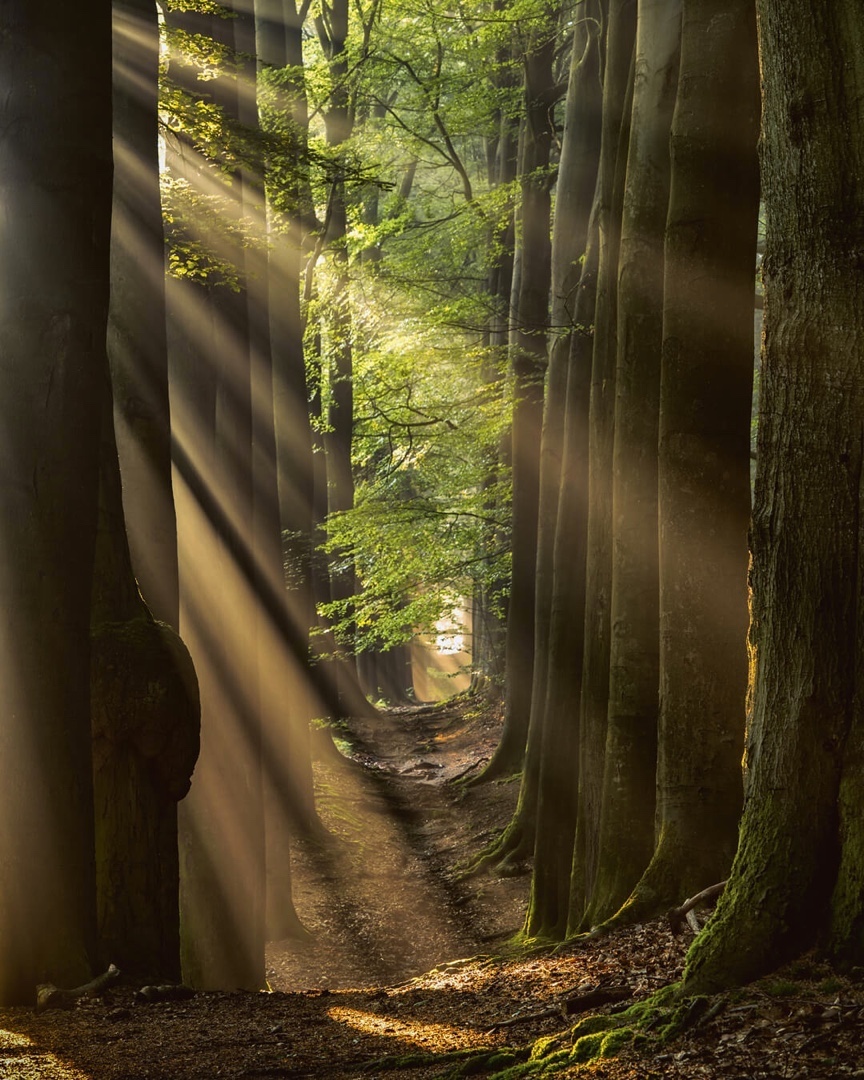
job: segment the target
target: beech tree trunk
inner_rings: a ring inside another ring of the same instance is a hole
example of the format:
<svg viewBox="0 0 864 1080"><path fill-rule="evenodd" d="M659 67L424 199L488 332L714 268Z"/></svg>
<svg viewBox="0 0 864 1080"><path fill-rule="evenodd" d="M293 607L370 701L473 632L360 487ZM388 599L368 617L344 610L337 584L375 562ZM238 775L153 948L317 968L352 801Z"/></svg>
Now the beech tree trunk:
<svg viewBox="0 0 864 1080"><path fill-rule="evenodd" d="M684 990L701 993L751 979L822 939L841 963L860 964L864 958L862 771L862 651L861 540L864 394L864 294L860 286L864 229L864 19L855 0L832 0L816 9L772 0L759 0L758 11L763 86L762 173L768 237L764 264L765 308L756 486L752 540L752 647L756 673L747 743L747 784L739 845L729 882L711 924L692 946L685 971Z"/></svg>
<svg viewBox="0 0 864 1080"><path fill-rule="evenodd" d="M622 201L632 98L632 60L636 21L636 0L609 0L603 97L603 121L596 212L598 219L598 260L588 427L589 468L584 645L581 690L577 827L571 885L570 930L580 927L596 873L608 694L609 616L611 581L611 482L616 350L616 289Z"/></svg>
<svg viewBox="0 0 864 1080"><path fill-rule="evenodd" d="M316 711L309 657L309 630L314 620L311 561L314 487L312 449L300 300L305 184L301 178L287 190L273 186L266 173L262 179L268 204L260 209L266 221L269 244L267 265L259 268L266 292L260 302L267 310L269 349L259 355L256 398L263 444L272 448L273 457L265 456L258 469L257 496L272 512L262 524L262 541L270 546L269 571L264 585L296 629L296 643L288 640L277 623L264 624L270 647L265 649L265 683L270 689L265 702L264 782L267 883L267 937L274 940L303 934L291 897L290 838L317 828L311 773L310 722ZM292 0L255 0L257 59L262 69L290 69L290 78L269 104L287 121L284 135L300 160L306 156L308 117L303 71L302 25L307 5L298 10ZM263 112L264 88L259 86L259 112Z"/></svg>
<svg viewBox="0 0 864 1080"><path fill-rule="evenodd" d="M482 778L489 779L518 771L523 765L530 720L534 651L535 585L540 474L540 449L549 322L549 294L551 281L550 182L548 171L554 126L553 109L556 98L553 70L557 16L550 9L548 25L534 33L524 58L525 113L520 138L519 167L521 178L521 234L511 286L515 321L509 342L513 388L511 439L513 492L511 538L512 562L505 651L505 721L501 741Z"/></svg>
<svg viewBox="0 0 864 1080"><path fill-rule="evenodd" d="M2 206L2 257L0 261L0 354L2 358L2 453L0 457L0 519L3 529L0 593L2 606L3 708L0 748L5 774L0 790L0 862L4 869L0 899L0 1001L5 1005L31 1003L37 982L76 986L90 978L95 942L95 894L89 676L90 660L89 615L97 520L100 394L106 364L111 202L111 12L108 0L79 9L59 0L4 0L0 5L0 202Z"/></svg>
<svg viewBox="0 0 864 1080"><path fill-rule="evenodd" d="M628 906L632 918L653 915L727 876L736 845L742 794L741 766L747 674L747 532L750 514L750 421L753 367L752 302L759 192L758 162L759 89L755 14L748 0L727 0L722 4L685 0L680 80L672 136L672 188L665 244L666 264L659 453L660 562L660 708L657 780L656 851Z"/></svg>
<svg viewBox="0 0 864 1080"><path fill-rule="evenodd" d="M532 890L525 926L527 935L560 938L566 934L575 814L581 666L584 637L585 542L587 531L587 419L590 396L591 327L596 299L597 230L589 228L597 182L601 129L604 4L587 5L575 30L558 179L552 253L552 335L541 452L541 477L536 584L535 652L530 725L523 786L533 785L531 808L530 822L536 821Z"/></svg>
<svg viewBox="0 0 864 1080"><path fill-rule="evenodd" d="M597 877L589 908L591 923L601 923L619 910L650 860L654 845L653 827L659 676L659 642L657 506L657 451L663 307L663 240L669 196L669 136L677 85L681 15L680 0L639 0L635 54L634 89L620 240L617 299L617 348L612 491L612 575L608 705Z"/></svg>
<svg viewBox="0 0 864 1080"><path fill-rule="evenodd" d="M179 879L177 802L187 794L199 749L200 710L196 675L187 650L172 626L156 621L143 601L133 573L125 523L112 413L113 402L106 368L102 401L99 527L97 539L91 614L91 701L99 966L114 962L129 974L154 980L180 978Z"/></svg>
<svg viewBox="0 0 864 1080"><path fill-rule="evenodd" d="M215 386L212 410L200 418L205 430L194 435L199 458L191 461L180 445L177 461L196 502L187 510L186 541L197 545L181 579L185 617L184 629L201 681L202 705L201 754L191 792L181 807L181 866L182 956L184 979L196 987L259 989L264 983L264 838L258 650L262 575L249 553L255 551L253 447L252 365L247 261L240 243L224 253L235 268L239 287L236 291L223 284L207 290L215 331L211 349L190 382L190 392ZM236 123L254 123L253 83L242 86L236 73L225 72L207 84L208 92ZM238 9L234 20L211 17L209 34L228 47L252 55L251 15ZM240 225L248 175L238 170L231 178L225 211Z"/></svg>
<svg viewBox="0 0 864 1080"><path fill-rule="evenodd" d="M171 446L165 306L164 245L159 185L158 116L159 33L156 8L152 0L117 0L112 4L114 29L114 190L111 259L111 300L108 338L118 450L121 461L124 509L133 566L143 597L155 617L177 629L179 622L179 596L177 534L171 479Z"/></svg>

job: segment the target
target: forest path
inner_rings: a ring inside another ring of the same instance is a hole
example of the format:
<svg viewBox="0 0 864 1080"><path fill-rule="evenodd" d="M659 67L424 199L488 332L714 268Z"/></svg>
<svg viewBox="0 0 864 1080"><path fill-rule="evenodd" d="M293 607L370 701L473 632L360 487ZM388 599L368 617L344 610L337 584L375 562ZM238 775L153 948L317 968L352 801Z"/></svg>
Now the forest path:
<svg viewBox="0 0 864 1080"><path fill-rule="evenodd" d="M444 962L484 951L521 926L528 879L460 879L456 868L489 841L509 820L519 791L517 782L466 787L452 781L477 772L491 755L500 732L500 715L464 698L449 704L386 710L374 717L353 719L335 734L341 755L327 738L318 741L323 751L315 765L316 795L320 815L331 836L323 844L298 841L291 864L297 913L313 936L311 942L282 941L268 947L268 983L274 990L371 986L401 982Z"/></svg>

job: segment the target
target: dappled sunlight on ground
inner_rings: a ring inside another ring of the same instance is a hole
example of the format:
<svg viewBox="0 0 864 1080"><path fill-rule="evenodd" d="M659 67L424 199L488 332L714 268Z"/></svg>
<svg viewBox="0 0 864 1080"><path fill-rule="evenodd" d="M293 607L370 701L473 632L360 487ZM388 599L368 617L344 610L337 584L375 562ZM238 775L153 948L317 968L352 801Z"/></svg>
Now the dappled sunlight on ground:
<svg viewBox="0 0 864 1080"><path fill-rule="evenodd" d="M30 1037L10 1030L0 1029L0 1078L12 1080L64 1080L98 1080L93 1074L84 1072L62 1061L60 1057L37 1046Z"/></svg>
<svg viewBox="0 0 864 1080"><path fill-rule="evenodd" d="M475 1041L482 1038L483 1030L476 1028L408 1019L400 1019L389 1013L379 1013L336 1006L328 1010L329 1017L362 1033L399 1039L402 1043L419 1048L437 1050L462 1048L466 1040Z"/></svg>

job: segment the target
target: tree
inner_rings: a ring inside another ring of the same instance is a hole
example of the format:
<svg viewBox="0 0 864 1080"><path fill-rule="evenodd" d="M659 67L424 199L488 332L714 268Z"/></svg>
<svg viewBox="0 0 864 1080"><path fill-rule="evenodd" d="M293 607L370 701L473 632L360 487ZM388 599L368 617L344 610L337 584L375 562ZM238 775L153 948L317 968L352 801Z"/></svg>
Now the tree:
<svg viewBox="0 0 864 1080"><path fill-rule="evenodd" d="M187 121L182 143L186 206L205 205L217 215L183 221L185 248L174 246L174 272L197 275L196 293L181 309L198 315L175 355L177 415L175 455L181 486L181 624L200 676L202 706L201 753L193 786L181 809L181 906L184 979L197 986L259 988L264 982L264 938L265 870L259 670L261 575L257 561L255 478L253 466L253 355L246 247L250 237L244 214L256 141L254 79L240 80L255 51L252 12L226 8L222 15L169 13L169 27L179 78L165 88L177 127ZM194 76L203 56L210 77L201 84Z"/></svg>
<svg viewBox="0 0 864 1080"><path fill-rule="evenodd" d="M669 135L676 92L680 43L680 2L639 0L634 69L634 88L622 212L618 265L614 437L612 460L611 585L608 696L597 878L589 900L590 921L599 923L618 910L646 866L652 853L659 672L659 629L657 495L657 451L663 306L663 239L669 192Z"/></svg>
<svg viewBox="0 0 864 1080"><path fill-rule="evenodd" d="M114 962L131 976L180 979L179 879L177 802L187 794L199 747L200 712L196 674L187 650L172 626L156 621L142 599L133 573L122 502L111 387L105 370L102 395L99 517L91 608L91 707L99 966Z"/></svg>
<svg viewBox="0 0 864 1080"><path fill-rule="evenodd" d="M697 993L752 979L818 940L843 964L860 963L863 955L861 782L862 776L860 533L861 423L864 374L859 336L864 317L859 279L864 215L864 99L864 23L859 5L837 0L814 13L804 8L763 0L758 4L763 86L762 169L767 241L764 265L765 309L756 486L752 536L752 617L750 639L755 672L747 747L747 782L739 845L728 884L711 925L691 948L683 988Z"/></svg>
<svg viewBox="0 0 864 1080"><path fill-rule="evenodd" d="M659 436L660 676L655 844L653 858L628 904L630 919L660 910L726 876L734 854L742 792L741 763L747 678L747 534L750 512L749 434L753 376L753 286L759 194L757 156L759 100L755 15L749 3L726 3L721 21L715 5L688 2L684 6L681 66L671 140L672 182L665 241L665 274Z"/></svg>
<svg viewBox="0 0 864 1080"><path fill-rule="evenodd" d="M578 773L579 704L585 619L573 616L584 609L587 525L588 435L592 335L598 255L598 222L595 207L602 133L602 74L608 5L585 5L575 30L557 189L552 256L552 334L541 452L541 484L538 539L534 685L532 691L531 720L520 804L532 807L537 827L525 829L533 842L534 870L524 932L530 937L562 937L566 934L577 799L574 778Z"/></svg>
<svg viewBox="0 0 864 1080"><path fill-rule="evenodd" d="M95 906L89 676L90 594L96 535L99 462L99 423L109 297L109 237L111 206L111 18L107 1L79 10L53 0L5 0L0 6L0 54L4 83L0 116L0 189L3 203L2 256L0 260L0 350L3 356L3 443L0 512L4 535L0 588L3 609L4 709L0 749L8 773L0 789L0 856L5 870L0 909L0 999L5 1004L31 1002L34 984L47 980L74 986L88 977L95 944Z"/></svg>
<svg viewBox="0 0 864 1080"><path fill-rule="evenodd" d="M176 521L171 482L170 420L165 309L164 246L158 160L158 90L159 34L156 7L152 0L118 0L113 4L114 44L114 191L111 258L111 301L108 339L118 450L121 456L125 513L134 568L143 595L154 616L177 629L180 618Z"/></svg>
<svg viewBox="0 0 864 1080"><path fill-rule="evenodd" d="M540 447L542 427L551 277L551 186L550 164L555 123L554 108L561 95L554 68L560 8L544 3L529 22L522 55L524 104L519 143L519 175L521 191L518 214L518 269L511 280L513 322L509 349L513 402L510 444L512 483L511 568L505 651L505 721L499 746L481 777L487 781L518 770L523 764L530 722L534 656L535 585L540 484Z"/></svg>
<svg viewBox="0 0 864 1080"><path fill-rule="evenodd" d="M577 797L578 801L570 919L571 930L579 927L594 887L599 850L602 785L608 703L611 570L611 487L615 389L617 280L622 206L633 92L633 52L636 28L636 4L631 0L609 0L604 76L601 148L597 194L598 262L592 345L591 378L588 424L588 450L589 460L584 615L585 621L581 684Z"/></svg>
<svg viewBox="0 0 864 1080"><path fill-rule="evenodd" d="M572 789L573 754L566 738L577 729L579 672L567 632L581 636L582 621L571 616L582 605L578 579L584 568L584 544L579 548L585 521L583 498L587 460L583 440L586 430L591 331L595 298L597 242L596 217L591 218L599 163L602 93L603 34L605 9L600 5L587 7L574 29L551 252L551 336L541 445L533 675L530 722L518 804L512 820L488 857L500 866L515 865L536 854L531 910L525 925L530 935L547 932L555 903L541 885L556 875L547 868L547 852L566 849L568 883L572 844L565 792ZM562 536L560 562L556 569L555 544L560 523ZM571 570L574 578L572 594L561 578ZM542 800L544 822L538 834L538 800Z"/></svg>

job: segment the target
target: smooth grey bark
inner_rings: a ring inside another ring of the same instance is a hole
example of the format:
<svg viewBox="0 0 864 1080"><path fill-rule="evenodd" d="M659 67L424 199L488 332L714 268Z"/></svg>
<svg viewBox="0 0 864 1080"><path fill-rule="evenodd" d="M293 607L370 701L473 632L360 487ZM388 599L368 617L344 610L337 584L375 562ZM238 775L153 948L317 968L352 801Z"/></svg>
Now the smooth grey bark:
<svg viewBox="0 0 864 1080"><path fill-rule="evenodd" d="M112 393L106 368L102 396L99 517L91 610L91 706L99 965L115 962L129 975L153 980L180 979L179 878L177 802L186 795L199 750L200 707L196 674L189 653L173 628L153 618L136 585L127 537L113 419Z"/></svg>
<svg viewBox="0 0 864 1080"><path fill-rule="evenodd" d="M519 171L521 182L517 249L510 291L515 319L510 335L509 350L513 389L513 411L510 437L513 487L511 529L512 562L505 648L505 721L501 741L482 778L517 772L523 764L530 720L534 651L535 584L540 476L540 447L549 322L549 293L551 281L550 190L549 166L553 129L553 108L558 94L553 73L557 15L550 10L548 26L535 31L524 55L524 91L525 111L520 134Z"/></svg>
<svg viewBox="0 0 864 1080"><path fill-rule="evenodd" d="M0 583L3 617L3 720L0 726L0 755L5 771L0 790L0 857L4 877L0 908L0 1000L4 1005L32 1003L35 984L79 985L90 977L95 944L95 890L89 682L89 615L97 520L100 390L106 364L111 200L111 9L107 0L79 9L55 0L0 3L0 187L2 194L2 257L0 261L0 355L2 359L2 453L0 457L0 517L4 532Z"/></svg>
<svg viewBox="0 0 864 1080"><path fill-rule="evenodd" d="M186 579L181 575L181 599L187 617L183 627L201 682L202 706L201 754L190 794L181 806L181 869L182 961L185 981L202 988L260 988L264 982L264 827L262 802L261 703L258 662L261 573L250 553L256 551L253 454L252 351L246 257L241 246L228 244L222 253L237 271L238 290L223 284L208 286L206 300L213 328L210 349L189 379L188 393L214 391L206 413L198 416L202 428L177 441L176 459L185 484L194 497L194 506L187 511L187 543L200 545L186 564ZM255 123L254 79L243 86L236 74L225 72L207 84L208 93L235 123ZM251 13L238 10L233 20L213 16L204 26L214 39L247 57L255 54ZM241 168L230 177L224 211L237 225L241 218L249 175Z"/></svg>
<svg viewBox="0 0 864 1080"><path fill-rule="evenodd" d="M264 584L296 629L294 644L275 624L266 629L276 636L267 666L266 685L273 685L264 709L265 729L264 763L267 888L267 937L273 939L304 935L291 898L290 836L317 828L311 772L310 721L316 711L309 654L309 631L314 619L311 560L314 480L301 307L301 265L305 230L302 208L307 195L302 165L307 155L308 113L303 72L302 27L309 4L297 8L293 0L255 0L255 26L259 71L288 71L288 78L266 97L259 75L259 114L263 120L265 102L283 118L285 137L297 161L296 179L287 191L272 184L265 163L264 187L267 203L260 208L269 240L266 266L258 267L267 294L259 297L259 318L268 320L267 352L262 351L256 369L262 443L271 451L261 460L256 491L271 512L262 524L270 555L266 563L270 571ZM283 539L277 551L272 546L279 537Z"/></svg>

